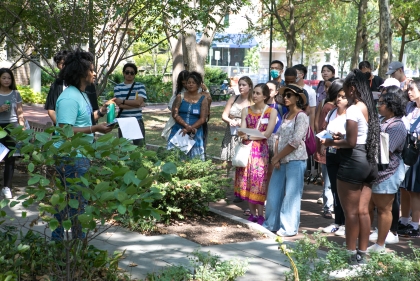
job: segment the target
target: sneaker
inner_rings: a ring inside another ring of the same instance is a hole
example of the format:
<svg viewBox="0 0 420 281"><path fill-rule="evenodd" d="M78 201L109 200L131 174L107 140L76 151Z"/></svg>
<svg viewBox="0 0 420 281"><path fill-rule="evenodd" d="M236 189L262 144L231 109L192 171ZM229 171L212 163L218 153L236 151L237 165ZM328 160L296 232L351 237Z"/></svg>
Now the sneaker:
<svg viewBox="0 0 420 281"><path fill-rule="evenodd" d="M386 244L394 244L399 243L399 238L398 234L395 234L395 235L390 231L389 231L386 238L385 243Z"/></svg>
<svg viewBox="0 0 420 281"><path fill-rule="evenodd" d="M378 230L375 226L375 230L369 235L369 241L374 242L376 242L378 237Z"/></svg>
<svg viewBox="0 0 420 281"><path fill-rule="evenodd" d="M10 188L6 187L2 188L2 195L7 199L11 199L13 198Z"/></svg>
<svg viewBox="0 0 420 281"><path fill-rule="evenodd" d="M327 233L332 233L336 232L339 228L339 225L333 223L333 224L330 225L322 229L322 232Z"/></svg>
<svg viewBox="0 0 420 281"><path fill-rule="evenodd" d="M381 246L375 243L375 244L367 248L366 252L371 253L375 252L378 253L384 253L386 251L385 246L386 245L382 246Z"/></svg>
<svg viewBox="0 0 420 281"><path fill-rule="evenodd" d="M408 224L406 225L402 224L399 220L398 223L398 229L397 227L398 231L403 230L405 230L407 228Z"/></svg>
<svg viewBox="0 0 420 281"><path fill-rule="evenodd" d="M258 217L251 214L248 218L248 221L255 222L259 221L258 220Z"/></svg>
<svg viewBox="0 0 420 281"><path fill-rule="evenodd" d="M260 226L261 225L264 223L265 219L263 216L259 216L257 220L257 222Z"/></svg>
<svg viewBox="0 0 420 281"><path fill-rule="evenodd" d="M366 259L367 251L363 251L357 250L356 258L358 265L366 265L367 263Z"/></svg>
<svg viewBox="0 0 420 281"><path fill-rule="evenodd" d="M335 233L336 236L345 236L345 226L343 225L341 225Z"/></svg>
<svg viewBox="0 0 420 281"><path fill-rule="evenodd" d="M317 200L317 204L323 204L323 197L322 196Z"/></svg>
<svg viewBox="0 0 420 281"><path fill-rule="evenodd" d="M399 230L398 229L397 234L402 236L409 237L418 237L419 235L419 229L414 229L414 227L410 224L408 224L405 229Z"/></svg>

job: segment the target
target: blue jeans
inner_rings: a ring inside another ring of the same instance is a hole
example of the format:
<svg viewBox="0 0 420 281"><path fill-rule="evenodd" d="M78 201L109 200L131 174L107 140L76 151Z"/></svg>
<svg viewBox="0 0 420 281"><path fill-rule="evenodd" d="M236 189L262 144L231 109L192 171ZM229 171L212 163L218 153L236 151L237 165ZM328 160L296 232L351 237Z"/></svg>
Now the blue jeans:
<svg viewBox="0 0 420 281"><path fill-rule="evenodd" d="M292 236L297 234L299 228L300 218L301 201L304 184L304 175L307 165L305 160L296 160L280 165L280 169L274 169L269 185L266 204L266 219L263 225L266 228L271 231L279 231L281 236Z"/></svg>
<svg viewBox="0 0 420 281"><path fill-rule="evenodd" d="M84 239L86 234L82 232L82 228L78 220L77 216L84 213L85 207L87 204L87 200L84 199L81 192L76 193L71 193L70 194L71 190L69 190L69 199L77 199L79 202L79 207L76 209L68 206L61 211L55 214L54 217L59 221L59 225L52 233L52 240L59 241L64 240L64 229L62 225L62 222L69 219L71 220L72 224L71 230L73 239ZM59 173L61 181L64 186L64 180L68 178L74 178L83 176L87 172L90 167L90 162L88 158L80 157L73 158L63 157L61 164L56 167L57 172ZM71 185L68 181L66 185Z"/></svg>
<svg viewBox="0 0 420 281"><path fill-rule="evenodd" d="M324 182L323 198L324 206L323 208L324 212L327 211L333 211L333 207L334 201L333 195L331 189L331 185L330 180L328 175L327 166L326 164L322 164L322 174Z"/></svg>

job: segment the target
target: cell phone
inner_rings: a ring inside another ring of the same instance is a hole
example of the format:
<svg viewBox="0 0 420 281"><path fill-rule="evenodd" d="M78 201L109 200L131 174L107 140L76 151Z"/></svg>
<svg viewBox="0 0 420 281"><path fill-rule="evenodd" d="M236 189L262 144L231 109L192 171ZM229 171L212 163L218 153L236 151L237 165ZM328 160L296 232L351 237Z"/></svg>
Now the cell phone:
<svg viewBox="0 0 420 281"><path fill-rule="evenodd" d="M114 121L112 122L107 124L106 126L109 127L113 126L118 123L118 121Z"/></svg>

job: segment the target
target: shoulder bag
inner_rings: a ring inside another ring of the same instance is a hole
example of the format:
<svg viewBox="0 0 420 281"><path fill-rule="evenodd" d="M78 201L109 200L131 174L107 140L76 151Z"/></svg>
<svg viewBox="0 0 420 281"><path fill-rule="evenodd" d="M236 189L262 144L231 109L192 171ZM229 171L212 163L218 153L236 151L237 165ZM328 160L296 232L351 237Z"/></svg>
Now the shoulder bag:
<svg viewBox="0 0 420 281"><path fill-rule="evenodd" d="M252 141L248 144L244 144L241 142L243 141L239 142L235 148L235 152L233 157L232 160L232 166L239 167L246 167L248 164L249 159L251 152L253 141ZM257 124L256 129L258 129L261 121L268 106L266 105L264 108L260 118Z"/></svg>
<svg viewBox="0 0 420 281"><path fill-rule="evenodd" d="M402 158L405 164L409 166L413 166L416 163L419 156L419 148L417 145L418 141L417 138L412 136L413 133L415 129L420 121L420 117L418 117L415 122L411 125L410 130L407 134L404 146L402 153Z"/></svg>
<svg viewBox="0 0 420 281"><path fill-rule="evenodd" d="M310 126L308 126L307 132L304 141L305 145L308 156L313 155L316 151L316 143L314 134ZM300 111L295 117L295 121L294 128L296 124L296 119L299 114L304 111Z"/></svg>

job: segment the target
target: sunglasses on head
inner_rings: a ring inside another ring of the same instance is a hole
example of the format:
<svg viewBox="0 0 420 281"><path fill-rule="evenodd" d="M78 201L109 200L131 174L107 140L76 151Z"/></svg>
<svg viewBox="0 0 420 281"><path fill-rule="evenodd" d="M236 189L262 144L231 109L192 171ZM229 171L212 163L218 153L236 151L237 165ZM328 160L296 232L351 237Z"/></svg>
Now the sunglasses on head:
<svg viewBox="0 0 420 281"><path fill-rule="evenodd" d="M135 75L135 73L130 71L125 71L125 73L124 71L125 75Z"/></svg>

